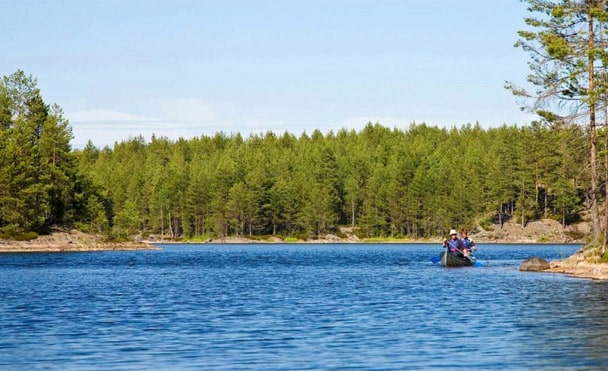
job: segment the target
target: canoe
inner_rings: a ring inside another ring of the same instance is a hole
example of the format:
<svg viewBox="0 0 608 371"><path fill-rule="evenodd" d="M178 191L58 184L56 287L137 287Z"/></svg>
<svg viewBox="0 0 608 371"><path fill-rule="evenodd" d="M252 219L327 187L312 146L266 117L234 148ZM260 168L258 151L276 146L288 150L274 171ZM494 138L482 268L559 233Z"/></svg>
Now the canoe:
<svg viewBox="0 0 608 371"><path fill-rule="evenodd" d="M455 254L451 253L446 254L445 252L440 252L441 260L441 265L447 267L458 267L473 266L474 262L474 258L472 259Z"/></svg>

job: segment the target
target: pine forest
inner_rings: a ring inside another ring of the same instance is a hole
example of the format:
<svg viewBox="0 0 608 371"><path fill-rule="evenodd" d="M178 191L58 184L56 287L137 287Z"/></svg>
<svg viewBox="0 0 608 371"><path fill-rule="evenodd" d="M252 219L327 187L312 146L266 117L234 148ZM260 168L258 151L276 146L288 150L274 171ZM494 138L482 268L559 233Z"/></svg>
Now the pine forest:
<svg viewBox="0 0 608 371"><path fill-rule="evenodd" d="M566 224L577 220L585 207L589 176L587 158L588 133L577 126L550 127L536 122L526 127L506 126L484 129L478 124L446 129L416 123L405 129L388 128L378 123L369 123L362 131L344 130L322 134L319 130L299 135L269 132L244 138L238 133L229 135L224 133L174 141L161 137L128 139L109 147L97 148L91 142L83 149L71 150L71 129L60 108L45 103L34 79L20 71L4 78L1 103L0 196L0 225L2 236L11 238L40 232L53 223L66 224L113 239L152 234L173 238L276 235L285 237L308 238L337 231L340 226L355 227L362 237L417 237L442 236L450 228L502 222L513 217L521 224L548 216Z"/></svg>

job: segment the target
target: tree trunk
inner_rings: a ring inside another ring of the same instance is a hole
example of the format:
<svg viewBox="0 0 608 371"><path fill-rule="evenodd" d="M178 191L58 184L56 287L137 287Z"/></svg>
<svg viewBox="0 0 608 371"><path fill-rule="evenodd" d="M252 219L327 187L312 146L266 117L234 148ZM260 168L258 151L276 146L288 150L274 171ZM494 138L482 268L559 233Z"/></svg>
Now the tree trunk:
<svg viewBox="0 0 608 371"><path fill-rule="evenodd" d="M355 222L356 224L355 217L355 202L354 199L351 203L352 215L352 227L355 227Z"/></svg>
<svg viewBox="0 0 608 371"><path fill-rule="evenodd" d="M163 206L161 205L160 215L161 223L161 240L164 240L164 219Z"/></svg>
<svg viewBox="0 0 608 371"><path fill-rule="evenodd" d="M524 228L525 226L525 184L522 180L521 197L521 206L520 204L521 210L521 228Z"/></svg>
<svg viewBox="0 0 608 371"><path fill-rule="evenodd" d="M604 155L604 192L605 190L604 199L604 224L603 226L604 230L603 241L601 251L601 255L604 255L607 246L608 234L608 156ZM608 106L606 106L604 112L604 151L608 151Z"/></svg>
<svg viewBox="0 0 608 371"><path fill-rule="evenodd" d="M503 207L499 208L498 213L499 223L501 229L503 227L502 212L502 208Z"/></svg>
<svg viewBox="0 0 608 371"><path fill-rule="evenodd" d="M596 100L591 96L589 104L590 153L591 187L591 198L592 218L593 228L592 232L593 242L596 246L599 242L600 231L599 210L597 196L597 144L596 121ZM589 53L588 62L588 76L589 92L595 91L594 60L595 57L593 53ZM595 36L594 31L594 17L590 15L588 23L588 50L595 50L594 40Z"/></svg>

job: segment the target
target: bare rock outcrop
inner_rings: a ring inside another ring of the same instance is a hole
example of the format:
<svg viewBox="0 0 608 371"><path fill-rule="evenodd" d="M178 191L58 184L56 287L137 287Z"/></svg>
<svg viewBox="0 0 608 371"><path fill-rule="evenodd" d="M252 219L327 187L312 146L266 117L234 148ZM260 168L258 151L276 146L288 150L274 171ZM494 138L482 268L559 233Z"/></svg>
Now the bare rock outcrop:
<svg viewBox="0 0 608 371"><path fill-rule="evenodd" d="M75 230L67 230L57 229L48 235L43 235L29 241L17 241L0 239L0 252L58 252L81 251L96 251L119 250L145 250L158 249L156 246L142 242L104 242L102 238Z"/></svg>
<svg viewBox="0 0 608 371"><path fill-rule="evenodd" d="M597 252L592 249L585 250L581 249L573 255L564 260L552 261L550 264L551 266L548 272L558 273L562 273L572 277L593 279L596 280L608 280L608 264L598 262Z"/></svg>
<svg viewBox="0 0 608 371"><path fill-rule="evenodd" d="M546 260L542 258L537 257L533 257L525 260L521 263L519 270L522 271L536 272L543 271L550 269L550 263Z"/></svg>

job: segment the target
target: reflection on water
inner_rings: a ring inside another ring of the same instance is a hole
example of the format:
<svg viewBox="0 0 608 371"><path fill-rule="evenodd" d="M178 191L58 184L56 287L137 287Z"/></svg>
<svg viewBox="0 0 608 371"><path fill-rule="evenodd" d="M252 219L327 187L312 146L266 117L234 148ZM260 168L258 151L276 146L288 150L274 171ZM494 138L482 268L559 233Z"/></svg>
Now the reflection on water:
<svg viewBox="0 0 608 371"><path fill-rule="evenodd" d="M578 319L581 321L580 332L575 335L581 338L581 347L583 351L582 357L587 360L587 365L606 365L606 349L608 349L608 282L592 282L574 296L573 300L581 303L573 310L578 312Z"/></svg>
<svg viewBox="0 0 608 371"><path fill-rule="evenodd" d="M518 272L517 267L526 257L539 256L550 260L571 254L578 246L564 245L482 245L477 257L485 266L478 268L445 269L431 263L430 258L439 252L437 246L421 244L395 245L201 245L163 246L163 251L72 254L6 254L0 256L0 369L46 368L235 369L414 369L451 368L508 369L594 369L608 367L608 323L607 314L608 284L552 274Z"/></svg>

